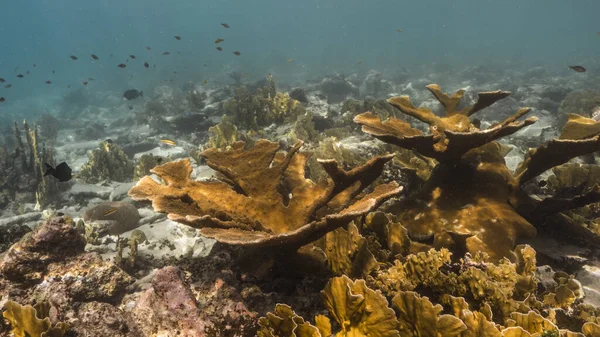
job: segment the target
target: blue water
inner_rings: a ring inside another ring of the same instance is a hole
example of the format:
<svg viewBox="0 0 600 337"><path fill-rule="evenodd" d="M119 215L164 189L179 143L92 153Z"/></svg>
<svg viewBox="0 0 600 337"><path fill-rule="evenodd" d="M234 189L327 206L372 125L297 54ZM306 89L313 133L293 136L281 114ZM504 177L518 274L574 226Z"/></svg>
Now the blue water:
<svg viewBox="0 0 600 337"><path fill-rule="evenodd" d="M446 64L457 68L474 65L522 68L540 66L567 72L566 65L587 64L591 74L600 51L599 20L600 2L591 0L513 0L507 1L473 0L450 1L332 0L254 0L246 1L152 0L142 1L120 0L22 0L4 2L0 14L0 76L14 85L10 90L0 86L0 95L8 100L0 106L0 113L27 116L56 103L67 92L81 88L88 77L96 78L84 88L89 91L121 91L133 87L149 91L163 81L178 85L189 81L200 82L207 80L226 83L228 71L239 70L249 74L249 78L263 77L267 72L276 73L280 81L294 83L336 72L347 73L375 69L383 72L403 68L425 71L434 64ZM223 52L218 52L214 43L215 38L223 38ZM131 53L138 59L129 61L125 69L117 68L118 64L126 61ZM31 74L20 80L15 76L28 70ZM100 61L92 61L90 53L98 54ZM149 70L142 66L144 60L152 64ZM72 61L69 55L76 55L80 60ZM232 28L223 28L220 23L228 23ZM181 41L175 40L174 35L183 36ZM167 57L160 54L165 51L171 52ZM233 55L236 50L242 52L241 56Z"/></svg>

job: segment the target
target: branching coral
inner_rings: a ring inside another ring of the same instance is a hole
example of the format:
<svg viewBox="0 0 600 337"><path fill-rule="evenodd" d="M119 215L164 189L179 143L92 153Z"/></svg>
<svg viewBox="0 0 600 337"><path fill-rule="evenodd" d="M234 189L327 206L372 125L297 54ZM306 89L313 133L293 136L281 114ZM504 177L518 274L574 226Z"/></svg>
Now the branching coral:
<svg viewBox="0 0 600 337"><path fill-rule="evenodd" d="M199 229L203 235L231 244L254 246L286 245L296 247L312 242L328 232L348 223L355 217L366 213L388 198L398 194L402 189L395 183L380 185L361 199L352 203L358 194L379 176L385 164L392 156L380 156L372 159L362 166L349 171L342 170L335 161L327 160L320 161L331 178L320 183L315 183L305 178L304 168L310 154L297 152L303 143L298 143L286 154L278 152L280 144L260 139L251 149L244 150L244 142L234 143L231 150L222 152L213 148L201 153L209 166L218 172L220 181L195 181L190 179L191 167L189 160L171 162L154 168L151 172L161 177L166 184L159 184L149 177L144 177L128 193L135 200L151 200L156 211L169 213L169 218ZM327 208L327 216L317 212Z"/></svg>
<svg viewBox="0 0 600 337"><path fill-rule="evenodd" d="M99 143L99 148L91 151L89 155L89 159L87 163L82 166L79 176L89 183L96 183L102 180L109 179L115 181L123 182L129 179L133 176L134 169L133 162L127 156L119 146L111 142L103 141Z"/></svg>
<svg viewBox="0 0 600 337"><path fill-rule="evenodd" d="M501 146L494 140L511 134L536 121L535 116L518 123L517 119L530 112L528 108L521 109L511 117L484 130L471 123L470 116L510 94L506 92L498 91L480 93L478 101L473 105L458 109L464 91L460 90L451 96L443 93L437 85L432 84L427 87L444 108L446 113L444 117L438 117L430 109L414 107L407 96L390 98L388 102L403 113L429 124L431 133L427 135L411 127L409 123L393 118L383 122L378 117L368 112L355 117L355 122L361 124L363 131L383 141L416 151L423 156L435 159L439 162L422 188L410 197L391 206L388 210L398 216L399 220L408 230L412 238L433 238L434 248L446 247L456 244L456 237L463 237L467 252L475 253L481 251L487 252L493 261L505 257L516 259L512 251L517 238L535 235L537 229L526 219L531 219L531 202L520 188L523 183L552 167L561 164L578 155L600 150L600 137L594 123L578 116L572 115L560 138L531 151L514 174L506 167Z"/></svg>

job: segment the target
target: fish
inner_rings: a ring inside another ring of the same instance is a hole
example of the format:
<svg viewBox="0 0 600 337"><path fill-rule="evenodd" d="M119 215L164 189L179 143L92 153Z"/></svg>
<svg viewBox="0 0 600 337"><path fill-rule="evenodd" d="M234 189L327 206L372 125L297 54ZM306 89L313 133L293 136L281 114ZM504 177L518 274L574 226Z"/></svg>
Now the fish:
<svg viewBox="0 0 600 337"><path fill-rule="evenodd" d="M136 59L136 56L134 55L130 55L128 56L132 59Z"/></svg>
<svg viewBox="0 0 600 337"><path fill-rule="evenodd" d="M149 66L148 62L144 62L144 66L145 68L149 68Z"/></svg>
<svg viewBox="0 0 600 337"><path fill-rule="evenodd" d="M223 50L222 47L218 47L216 48L218 51L222 51Z"/></svg>
<svg viewBox="0 0 600 337"><path fill-rule="evenodd" d="M151 47L147 46L146 49L147 51L151 51Z"/></svg>
<svg viewBox="0 0 600 337"><path fill-rule="evenodd" d="M123 93L123 97L127 100L133 100L143 96L143 91L139 91L135 89L129 89Z"/></svg>
<svg viewBox="0 0 600 337"><path fill-rule="evenodd" d="M97 55L93 54L91 54L92 59L97 60L99 60L99 57Z"/></svg>
<svg viewBox="0 0 600 337"><path fill-rule="evenodd" d="M242 54L238 51L234 51L233 54L237 55L235 56L239 56Z"/></svg>
<svg viewBox="0 0 600 337"><path fill-rule="evenodd" d="M221 38L217 38L214 43L217 44L218 44L224 41L225 40Z"/></svg>
<svg viewBox="0 0 600 337"><path fill-rule="evenodd" d="M95 79L96 78L88 77L88 81L94 81Z"/></svg>
<svg viewBox="0 0 600 337"><path fill-rule="evenodd" d="M576 66L568 66L568 68L580 73L586 72L586 68L583 68L585 67L578 65L574 65Z"/></svg>
<svg viewBox="0 0 600 337"><path fill-rule="evenodd" d="M55 70L52 70L52 74L55 74Z"/></svg>
<svg viewBox="0 0 600 337"><path fill-rule="evenodd" d="M107 216L112 214L116 212L119 209L115 208L111 208L109 209L103 213L103 216Z"/></svg>
<svg viewBox="0 0 600 337"><path fill-rule="evenodd" d="M87 86L88 82L87 81L83 81L82 84L85 86ZM70 88L70 84L68 87Z"/></svg>
<svg viewBox="0 0 600 337"><path fill-rule="evenodd" d="M4 103L6 101L5 97L0 97L0 103Z"/></svg>
<svg viewBox="0 0 600 337"><path fill-rule="evenodd" d="M177 35L173 37L177 40L181 40L181 36Z"/></svg>
<svg viewBox="0 0 600 337"><path fill-rule="evenodd" d="M396 30L396 31L400 33L404 31L403 30L399 28Z"/></svg>
<svg viewBox="0 0 600 337"><path fill-rule="evenodd" d="M171 53L169 52L163 52L162 55L168 55Z"/></svg>
<svg viewBox="0 0 600 337"><path fill-rule="evenodd" d="M123 68L127 67L126 66L126 64L122 63L118 65L118 67Z"/></svg>
<svg viewBox="0 0 600 337"><path fill-rule="evenodd" d="M230 28L230 26L226 23L221 23L221 25L225 28Z"/></svg>
<svg viewBox="0 0 600 337"><path fill-rule="evenodd" d="M4 87L8 89L11 88L12 88L12 84L8 84Z"/></svg>
<svg viewBox="0 0 600 337"><path fill-rule="evenodd" d="M287 60L288 63L290 63L294 60L290 58L290 59Z"/></svg>
<svg viewBox="0 0 600 337"><path fill-rule="evenodd" d="M47 84L51 84L52 82L48 80L44 82Z"/></svg>
<svg viewBox="0 0 600 337"><path fill-rule="evenodd" d="M34 69L36 66L37 68L36 64L33 64Z"/></svg>
<svg viewBox="0 0 600 337"><path fill-rule="evenodd" d="M202 82L206 85L207 84L207 80L205 80Z"/></svg>
<svg viewBox="0 0 600 337"><path fill-rule="evenodd" d="M29 69L27 72L26 70L26 75L29 75L30 73Z"/></svg>
<svg viewBox="0 0 600 337"><path fill-rule="evenodd" d="M78 60L78 58L76 56L72 55L69 57L73 60Z"/></svg>
<svg viewBox="0 0 600 337"><path fill-rule="evenodd" d="M47 163L45 163L46 170L44 174L44 176L52 175L53 177L57 178L59 182L64 182L68 181L72 179L72 171L71 169L66 162L62 162L54 168L50 165Z"/></svg>
<svg viewBox="0 0 600 337"><path fill-rule="evenodd" d="M167 145L174 146L177 144L172 140L166 139L161 139L160 142Z"/></svg>
<svg viewBox="0 0 600 337"><path fill-rule="evenodd" d="M22 78L25 76L22 74L18 74L17 76L18 78Z"/></svg>
<svg viewBox="0 0 600 337"><path fill-rule="evenodd" d="M4 78L0 78L0 83L5 83L5 79Z"/></svg>

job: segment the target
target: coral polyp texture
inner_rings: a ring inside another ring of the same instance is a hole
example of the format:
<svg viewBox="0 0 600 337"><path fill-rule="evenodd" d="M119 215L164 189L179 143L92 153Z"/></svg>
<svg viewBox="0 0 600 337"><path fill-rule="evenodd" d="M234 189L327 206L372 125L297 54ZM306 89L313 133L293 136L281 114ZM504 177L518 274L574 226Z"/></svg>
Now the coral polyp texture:
<svg viewBox="0 0 600 337"><path fill-rule="evenodd" d="M389 206L385 210L394 214L416 241L433 241L433 246L437 248L461 245L463 249L474 254L480 251L486 252L493 261L505 257L515 260L513 250L516 240L521 237L530 237L536 234L536 229L530 220L539 217L541 211L556 212L594 202L592 197L577 199L579 203L564 204L561 209L550 209L541 203L532 200L520 189L524 183L548 170L577 156L600 150L600 132L598 122L576 115L571 115L559 138L530 151L513 175L506 165L501 146L495 140L513 133L535 122L538 118L532 117L517 121L531 110L523 107L512 116L483 130L472 123L470 117L482 109L508 96L509 92L497 91L480 93L477 102L473 105L458 109L464 91L460 90L452 95L444 94L436 84L426 86L445 109L445 117L438 117L430 109L414 107L407 96L389 98L388 102L403 113L430 125L430 133L426 135L406 122L392 117L385 122L370 112L355 116L354 121L361 125L364 132L385 142L415 151L421 155L439 161L420 190L408 197Z"/></svg>
<svg viewBox="0 0 600 337"><path fill-rule="evenodd" d="M190 178L192 167L189 160L180 160L155 167L151 172L159 176L165 183L158 183L148 176L144 177L128 193L135 201L151 200L155 211L167 213L170 219L199 229L203 235L228 244L251 246L265 246L286 245L290 247L300 247L349 222L356 217L367 213L389 198L400 193L402 188L395 182L376 186L373 191L356 200L358 195L380 175L386 162L392 159L391 155L377 156L361 166L349 171L343 170L334 160L320 160L330 178L318 183L305 178L305 166L311 154L298 152L303 142L296 143L287 153L279 152L280 144L261 139L252 148L244 149L244 142L233 143L231 150L223 151L211 148L201 154L209 166L219 173L218 180L206 181L195 181Z"/></svg>

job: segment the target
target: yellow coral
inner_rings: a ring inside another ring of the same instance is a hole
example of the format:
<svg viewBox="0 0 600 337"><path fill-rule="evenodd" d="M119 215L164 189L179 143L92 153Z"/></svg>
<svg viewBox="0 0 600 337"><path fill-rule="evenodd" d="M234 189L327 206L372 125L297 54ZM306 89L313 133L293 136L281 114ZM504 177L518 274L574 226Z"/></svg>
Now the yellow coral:
<svg viewBox="0 0 600 337"><path fill-rule="evenodd" d="M13 329L11 332L16 337L62 337L68 329L68 324L60 322L53 327L48 317L50 308L49 303L43 302L39 303L34 307L28 305L23 307L14 301L8 300L5 305L6 310L3 315L10 323Z"/></svg>

